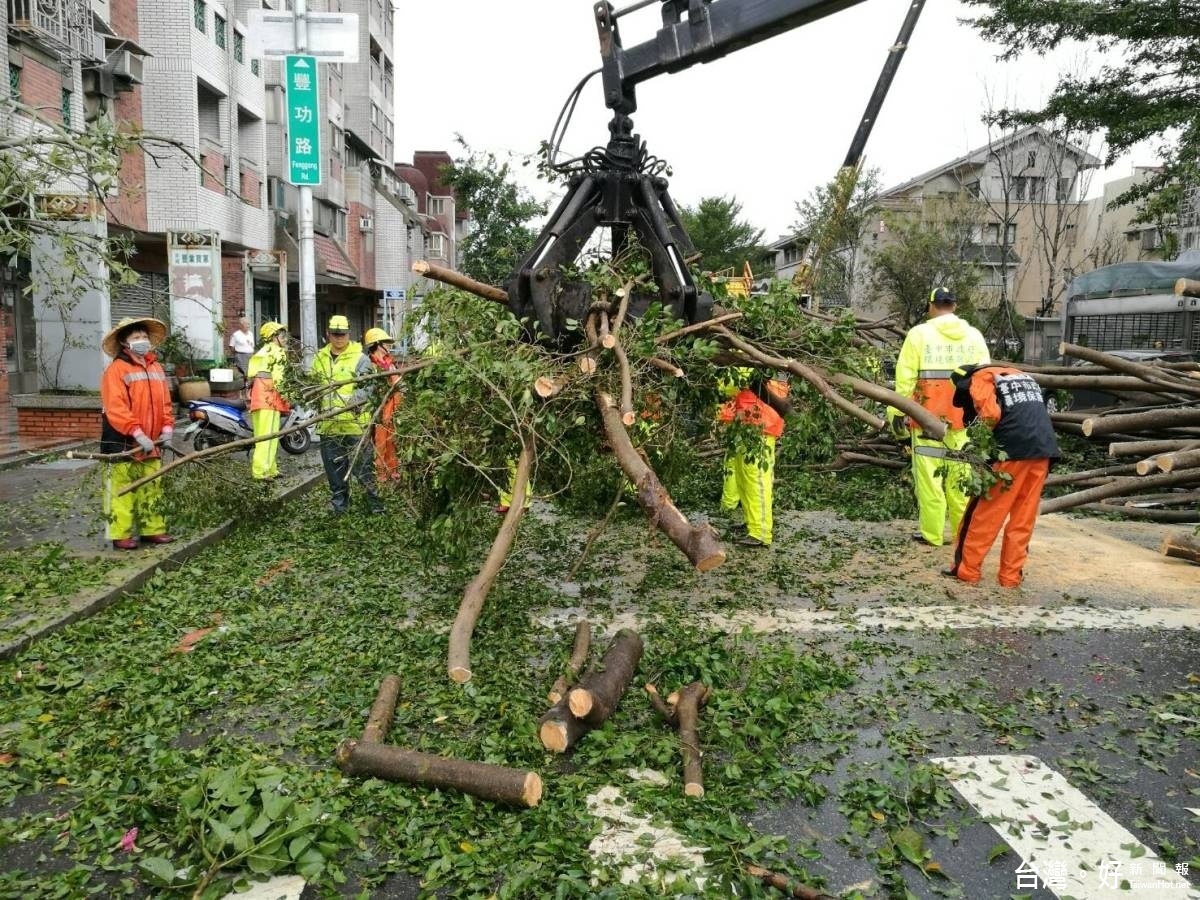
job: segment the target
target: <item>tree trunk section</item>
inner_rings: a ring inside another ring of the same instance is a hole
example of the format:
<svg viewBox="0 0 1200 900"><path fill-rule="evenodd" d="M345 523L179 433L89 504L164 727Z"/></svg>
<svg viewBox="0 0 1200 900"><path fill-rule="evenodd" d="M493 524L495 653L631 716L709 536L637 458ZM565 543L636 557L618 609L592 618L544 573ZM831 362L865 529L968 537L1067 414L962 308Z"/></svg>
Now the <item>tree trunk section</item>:
<svg viewBox="0 0 1200 900"><path fill-rule="evenodd" d="M784 875L776 873L755 865L747 864L745 868L747 873L782 892L786 895L804 900L835 900L837 899L819 890L812 888Z"/></svg>
<svg viewBox="0 0 1200 900"><path fill-rule="evenodd" d="M1082 425L1083 435L1090 437L1123 431L1135 432L1180 427L1200 424L1200 408L1157 409L1138 413L1112 415L1085 419Z"/></svg>
<svg viewBox="0 0 1200 900"><path fill-rule="evenodd" d="M1179 440L1155 440L1116 442L1109 444L1108 455L1113 457L1134 456L1148 456L1158 454L1169 453L1179 450L1194 449L1200 447L1200 443L1181 439Z"/></svg>
<svg viewBox="0 0 1200 900"><path fill-rule="evenodd" d="M1200 542L1193 536L1185 534L1167 535L1160 546L1160 552L1168 557L1183 559L1200 566Z"/></svg>
<svg viewBox="0 0 1200 900"><path fill-rule="evenodd" d="M337 764L346 775L366 776L407 783L454 789L481 798L517 806L536 807L540 801L543 787L541 778L537 773L488 764L448 758L384 744L369 744L350 740L342 743L337 750Z"/></svg>
<svg viewBox="0 0 1200 900"><path fill-rule="evenodd" d="M477 619L495 578L506 559L525 509L524 499L533 457L531 438L525 438L517 462L513 491L514 500L506 513L486 559L479 573L466 588L457 615L450 632L448 650L448 673L455 682L464 683L471 679L470 656L470 642Z"/></svg>
<svg viewBox="0 0 1200 900"><path fill-rule="evenodd" d="M1121 475L1129 475L1136 472L1136 463L1128 463L1094 469L1048 476L1045 482L1047 487L1079 483L1097 478Z"/></svg>
<svg viewBox="0 0 1200 900"><path fill-rule="evenodd" d="M564 673L557 678L548 694L548 701L552 704L557 704L565 696L570 685L574 683L586 662L590 647L591 628L588 620L581 620L577 625L572 651Z"/></svg>
<svg viewBox="0 0 1200 900"><path fill-rule="evenodd" d="M423 260L412 263L412 271L416 273L440 282L469 292L484 299L503 304L507 306L508 302L508 294L500 288L474 280L465 275L450 269L435 265Z"/></svg>
<svg viewBox="0 0 1200 900"><path fill-rule="evenodd" d="M1167 487L1200 482L1200 470L1192 469L1181 472L1130 478L1119 478L1105 484L1082 491L1042 501L1039 508L1041 514L1063 511L1111 497L1134 494L1159 487Z"/></svg>
<svg viewBox="0 0 1200 900"><path fill-rule="evenodd" d="M665 534L686 556L699 571L704 572L721 565L727 558L715 532L709 525L692 525L677 508L654 472L633 446L610 396L603 392L596 392L596 402L601 414L606 435L621 468L635 487L638 503L649 516L653 525Z"/></svg>
<svg viewBox="0 0 1200 900"><path fill-rule="evenodd" d="M1125 519L1173 524L1181 524L1193 522L1200 522L1200 510L1155 509L1105 502L1084 504L1077 509L1114 515Z"/></svg>
<svg viewBox="0 0 1200 900"><path fill-rule="evenodd" d="M564 753L573 747L581 737L589 731L590 727L571 713L566 696L549 709L539 721L539 739L545 748L554 752Z"/></svg>
<svg viewBox="0 0 1200 900"><path fill-rule="evenodd" d="M1192 449L1190 450L1173 452L1159 455L1155 459L1157 467L1164 472L1170 472L1180 469L1192 468L1200 465L1200 449Z"/></svg>
<svg viewBox="0 0 1200 900"><path fill-rule="evenodd" d="M368 716L368 722L360 740L360 744L378 744L385 740L394 716L400 685L400 678L395 674L384 677Z"/></svg>
<svg viewBox="0 0 1200 900"><path fill-rule="evenodd" d="M590 668L580 680L579 684L568 693L567 701L571 713L592 729L601 725L612 715L631 680L643 653L643 641L637 633L629 629L622 629L614 637L597 667Z"/></svg>

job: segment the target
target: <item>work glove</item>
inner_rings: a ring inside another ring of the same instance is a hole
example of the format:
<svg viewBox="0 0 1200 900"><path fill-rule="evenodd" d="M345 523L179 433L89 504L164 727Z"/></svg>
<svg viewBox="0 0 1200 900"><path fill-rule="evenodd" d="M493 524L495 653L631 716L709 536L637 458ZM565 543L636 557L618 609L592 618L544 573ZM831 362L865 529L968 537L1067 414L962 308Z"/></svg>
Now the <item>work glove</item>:
<svg viewBox="0 0 1200 900"><path fill-rule="evenodd" d="M894 438L901 441L909 439L911 434L910 430L907 424L905 416L901 414L889 416L888 422L889 428Z"/></svg>
<svg viewBox="0 0 1200 900"><path fill-rule="evenodd" d="M159 442L161 444L169 444L173 435L173 426L166 426L161 431Z"/></svg>
<svg viewBox="0 0 1200 900"><path fill-rule="evenodd" d="M151 454L155 452L155 444L143 431L139 430L132 436L137 443L142 451L147 454Z"/></svg>

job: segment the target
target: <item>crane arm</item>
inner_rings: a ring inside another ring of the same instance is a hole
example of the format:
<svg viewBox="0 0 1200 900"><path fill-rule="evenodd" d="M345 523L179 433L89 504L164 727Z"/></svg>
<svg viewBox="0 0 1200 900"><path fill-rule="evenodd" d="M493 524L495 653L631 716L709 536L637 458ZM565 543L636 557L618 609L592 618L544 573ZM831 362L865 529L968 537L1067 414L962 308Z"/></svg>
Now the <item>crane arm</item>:
<svg viewBox="0 0 1200 900"><path fill-rule="evenodd" d="M594 7L601 48L603 84L606 106L627 116L636 109L635 85L658 75L677 72L696 64L710 62L738 50L858 4L863 0L660 0L663 25L654 38L628 48L622 47L618 26L620 16L649 4L641 2L618 12L608 0L599 0Z"/></svg>

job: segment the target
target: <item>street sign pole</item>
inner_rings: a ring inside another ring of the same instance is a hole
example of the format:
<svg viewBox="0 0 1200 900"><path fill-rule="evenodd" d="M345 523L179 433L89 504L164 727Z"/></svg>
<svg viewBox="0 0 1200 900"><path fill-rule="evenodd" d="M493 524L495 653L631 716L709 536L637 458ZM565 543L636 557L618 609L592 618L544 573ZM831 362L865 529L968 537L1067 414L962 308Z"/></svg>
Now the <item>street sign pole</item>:
<svg viewBox="0 0 1200 900"><path fill-rule="evenodd" d="M301 332L304 366L309 365L318 347L316 308L314 221L314 213L312 187L307 184L299 184L299 220L298 224L299 250L299 299ZM307 18L307 0L294 0L293 9L295 33L296 52L301 55L308 49ZM314 91L319 91L318 71L314 65L312 73ZM294 150L294 142L291 137L294 124L289 117L288 129L290 149ZM286 89L290 95L293 89L290 79Z"/></svg>

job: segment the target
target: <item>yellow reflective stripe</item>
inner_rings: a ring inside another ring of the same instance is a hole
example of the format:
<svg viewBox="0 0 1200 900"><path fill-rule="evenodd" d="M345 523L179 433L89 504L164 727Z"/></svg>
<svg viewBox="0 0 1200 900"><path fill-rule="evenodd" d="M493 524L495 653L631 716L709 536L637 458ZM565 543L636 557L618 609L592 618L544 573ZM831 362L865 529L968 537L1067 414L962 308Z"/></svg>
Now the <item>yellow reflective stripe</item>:
<svg viewBox="0 0 1200 900"><path fill-rule="evenodd" d="M135 382L146 381L167 381L165 375L157 372L133 372L122 376L122 381L127 385Z"/></svg>

